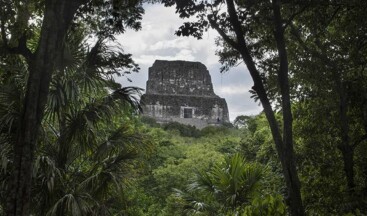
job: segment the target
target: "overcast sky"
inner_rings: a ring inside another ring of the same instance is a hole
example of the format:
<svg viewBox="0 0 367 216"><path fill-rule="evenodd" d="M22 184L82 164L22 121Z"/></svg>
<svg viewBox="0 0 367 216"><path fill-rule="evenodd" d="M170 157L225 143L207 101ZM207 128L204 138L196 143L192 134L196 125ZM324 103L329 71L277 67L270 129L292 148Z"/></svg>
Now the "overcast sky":
<svg viewBox="0 0 367 216"><path fill-rule="evenodd" d="M179 37L173 34L185 20L178 18L174 8L167 8L159 4L153 5L145 5L145 14L142 21L142 30L137 32L130 30L117 38L127 53L131 53L135 62L138 63L141 69L139 73L128 76L133 82L129 82L123 77L118 80L125 86L137 86L145 89L148 76L148 69L157 59L162 60L175 60L198 61L205 64L211 75L215 93L219 96L226 99L228 105L230 118L232 122L237 115L246 115L257 114L262 110L260 106L251 99L249 91L253 84L246 67L242 65L232 69L228 72L221 74L219 68L218 58L215 54L216 48L214 39L218 36L215 31L210 31L204 34L203 39L199 40L192 37Z"/></svg>

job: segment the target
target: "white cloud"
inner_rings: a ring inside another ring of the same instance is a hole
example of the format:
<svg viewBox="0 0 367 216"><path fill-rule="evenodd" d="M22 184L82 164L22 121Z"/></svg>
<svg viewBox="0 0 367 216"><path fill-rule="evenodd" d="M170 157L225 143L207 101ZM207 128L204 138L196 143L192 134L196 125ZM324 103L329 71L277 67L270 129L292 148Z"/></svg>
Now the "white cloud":
<svg viewBox="0 0 367 216"><path fill-rule="evenodd" d="M229 96L233 95L244 94L248 92L248 89L243 87L244 86L223 86L218 89L218 94L225 96Z"/></svg>
<svg viewBox="0 0 367 216"><path fill-rule="evenodd" d="M190 47L190 44L188 40L184 40L184 38L176 38L176 39L165 41L159 41L149 46L148 50L150 51L154 51L171 48L180 49L186 49Z"/></svg>
<svg viewBox="0 0 367 216"><path fill-rule="evenodd" d="M187 49L182 49L184 50L181 50L173 56L171 55L141 55L133 59L139 64L145 64L151 66L154 62L156 60L182 60L193 61L195 60L195 56L194 56L192 51Z"/></svg>

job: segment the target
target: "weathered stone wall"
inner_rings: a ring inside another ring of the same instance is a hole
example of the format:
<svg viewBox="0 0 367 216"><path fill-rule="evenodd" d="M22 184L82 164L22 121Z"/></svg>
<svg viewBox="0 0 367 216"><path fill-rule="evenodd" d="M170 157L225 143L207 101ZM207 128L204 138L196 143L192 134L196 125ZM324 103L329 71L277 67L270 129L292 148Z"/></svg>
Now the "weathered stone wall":
<svg viewBox="0 0 367 216"><path fill-rule="evenodd" d="M146 93L149 94L171 94L194 95L211 96L215 96L211 79L209 72L203 64L199 62L175 61L168 61L156 60L152 67L149 68L149 77L148 77Z"/></svg>
<svg viewBox="0 0 367 216"><path fill-rule="evenodd" d="M220 124L224 122L229 122L229 118L227 105L225 99L219 97L214 93L210 75L205 66L201 63L197 62L175 61L165 61L157 60L149 70L149 78L147 82L147 87L146 94L142 96L141 101L143 105L144 116L145 115L155 118L159 122L164 122L175 121L186 124L190 124L200 128L213 124Z"/></svg>
<svg viewBox="0 0 367 216"><path fill-rule="evenodd" d="M178 95L174 96L168 95L162 95L152 94L148 95L146 94L142 96L142 101L144 102L145 114L153 117L168 118L173 117L180 118L184 118L182 109L187 108L193 109L193 113L192 118L213 120L217 121L218 119L222 121L227 121L228 116L225 115L228 113L227 105L225 99L217 97L202 97L198 96Z"/></svg>

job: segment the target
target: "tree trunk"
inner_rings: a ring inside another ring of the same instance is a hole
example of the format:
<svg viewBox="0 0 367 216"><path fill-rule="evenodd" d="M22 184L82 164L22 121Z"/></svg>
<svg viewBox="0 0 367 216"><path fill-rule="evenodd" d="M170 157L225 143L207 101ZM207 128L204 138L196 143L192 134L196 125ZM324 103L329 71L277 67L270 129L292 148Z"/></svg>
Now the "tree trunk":
<svg viewBox="0 0 367 216"><path fill-rule="evenodd" d="M350 143L349 130L348 107L348 103L347 96L345 90L345 86L341 80L340 76L334 75L336 76L335 80L337 89L339 96L339 111L340 123L341 139L341 143L337 146L342 153L343 157L345 175L346 175L348 189L350 193L354 193L355 186L354 177L354 148Z"/></svg>
<svg viewBox="0 0 367 216"><path fill-rule="evenodd" d="M280 14L280 1L273 2L274 17L276 21L276 32L275 34L277 42L280 62L280 69L278 75L279 79L278 80L281 90L283 111L284 129L283 139L281 133L268 97L259 72L247 47L241 27L241 25L238 19L233 0L227 0L227 7L231 23L235 32L237 40L236 44L231 42L240 53L247 67L254 82L254 89L259 97L270 126L273 138L282 167L288 191L287 204L288 204L292 215L302 216L305 215L304 209L302 203L300 188L300 184L294 160L292 126L292 117L290 100L288 78L288 63Z"/></svg>
<svg viewBox="0 0 367 216"><path fill-rule="evenodd" d="M354 162L353 155L354 157L354 152L353 148L349 145L343 145L338 148L341 150L343 158L344 166L344 171L346 176L348 189L350 193L353 193L355 188L354 175Z"/></svg>
<svg viewBox="0 0 367 216"><path fill-rule="evenodd" d="M274 17L274 21L275 29L274 34L276 41L278 51L279 59L280 64L278 74L278 83L280 87L281 91L282 104L283 124L283 133L284 155L284 165L286 169L282 171L285 173L289 196L289 202L290 210L292 215L305 215L300 191L300 182L298 177L295 163L294 159L293 144L293 123L290 98L288 73L289 73L287 52L284 37L284 29L281 14L280 8L281 4L280 0L273 0L272 2Z"/></svg>
<svg viewBox="0 0 367 216"><path fill-rule="evenodd" d="M297 35L298 42L299 40L306 50L314 55L324 62L324 64L328 66L332 74L332 76L335 86L335 91L337 92L339 99L339 120L341 141L337 148L341 151L343 157L344 169L347 180L347 185L349 192L353 193L355 185L354 178L354 157L353 159L354 151L354 146L352 146L350 142L349 129L348 106L348 101L346 89L344 82L343 84L342 76L340 72L340 68L329 58L324 45L320 43L316 43L320 51L320 52L315 51L307 48Z"/></svg>
<svg viewBox="0 0 367 216"><path fill-rule="evenodd" d="M367 90L364 95L365 95L364 98L362 105L363 114L363 121L365 134L366 138L364 139L367 139ZM364 187L363 192L365 197L367 197L367 160L364 160L363 164L364 182Z"/></svg>
<svg viewBox="0 0 367 216"><path fill-rule="evenodd" d="M75 13L81 2L73 0L46 0L44 16L41 31L41 35L37 49L32 57L28 62L29 66L29 76L27 84L26 94L22 116L20 122L20 128L17 135L18 139L14 146L14 168L12 181L8 199L6 213L10 216L26 216L30 215L32 175L34 155L38 134L43 116L50 84L52 73L55 69L55 62L63 45L64 37Z"/></svg>

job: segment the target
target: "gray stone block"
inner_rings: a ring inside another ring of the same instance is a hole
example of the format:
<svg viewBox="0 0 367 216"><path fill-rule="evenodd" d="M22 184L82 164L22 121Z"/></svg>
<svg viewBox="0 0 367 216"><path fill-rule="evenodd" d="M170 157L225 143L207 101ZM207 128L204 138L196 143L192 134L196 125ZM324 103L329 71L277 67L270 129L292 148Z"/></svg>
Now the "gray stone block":
<svg viewBox="0 0 367 216"><path fill-rule="evenodd" d="M211 78L206 66L199 62L177 61L170 61L156 60L151 68L149 68L149 75L147 83L146 94L142 95L141 100L143 107L143 115L155 118L159 123L174 121L202 128L211 125L221 125L222 123L229 122L228 108L225 99L221 98L214 93Z"/></svg>

